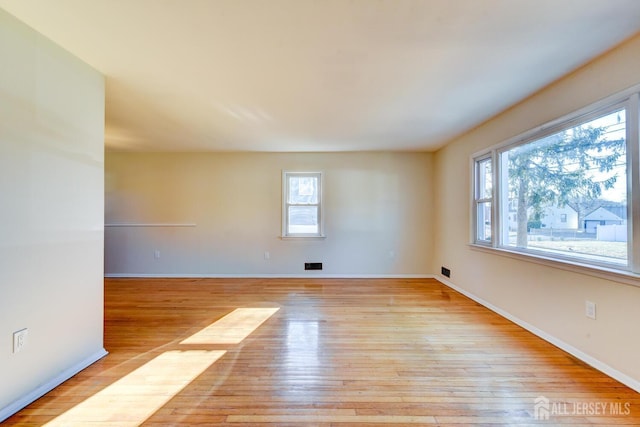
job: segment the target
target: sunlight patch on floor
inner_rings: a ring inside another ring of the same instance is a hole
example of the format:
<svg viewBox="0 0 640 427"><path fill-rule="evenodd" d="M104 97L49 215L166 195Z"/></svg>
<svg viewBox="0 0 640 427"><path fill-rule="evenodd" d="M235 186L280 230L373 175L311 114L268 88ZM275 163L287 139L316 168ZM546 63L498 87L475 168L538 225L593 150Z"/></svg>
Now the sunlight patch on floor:
<svg viewBox="0 0 640 427"><path fill-rule="evenodd" d="M138 426L187 386L211 365L227 352L221 351L188 350L190 351L170 351L163 353L46 424L47 427L60 426L85 426L96 423L112 426Z"/></svg>
<svg viewBox="0 0 640 427"><path fill-rule="evenodd" d="M190 337L182 341L180 344L238 344L253 332L263 323L279 310L279 308L238 308Z"/></svg>

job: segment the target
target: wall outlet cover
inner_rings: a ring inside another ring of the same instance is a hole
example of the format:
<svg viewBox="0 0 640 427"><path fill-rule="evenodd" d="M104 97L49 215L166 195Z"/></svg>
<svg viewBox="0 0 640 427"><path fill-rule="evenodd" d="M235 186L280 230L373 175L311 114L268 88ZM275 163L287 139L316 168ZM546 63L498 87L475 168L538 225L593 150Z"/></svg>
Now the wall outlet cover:
<svg viewBox="0 0 640 427"><path fill-rule="evenodd" d="M13 333L13 353L17 353L21 351L25 346L27 341L28 330L29 329L25 328L24 329L17 331Z"/></svg>
<svg viewBox="0 0 640 427"><path fill-rule="evenodd" d="M586 317L595 320L596 318L596 305L594 302L590 301L586 300L588 301L585 301L585 313Z"/></svg>

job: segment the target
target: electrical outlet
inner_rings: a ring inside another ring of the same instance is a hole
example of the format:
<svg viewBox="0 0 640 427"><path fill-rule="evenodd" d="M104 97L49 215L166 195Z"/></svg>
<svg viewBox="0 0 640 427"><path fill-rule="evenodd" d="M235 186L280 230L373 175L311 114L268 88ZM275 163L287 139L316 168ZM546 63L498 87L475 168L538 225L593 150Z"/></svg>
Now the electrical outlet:
<svg viewBox="0 0 640 427"><path fill-rule="evenodd" d="M270 259L270 255L269 251L265 251L264 254L264 258L265 260L269 260Z"/></svg>
<svg viewBox="0 0 640 427"><path fill-rule="evenodd" d="M154 253L154 257L155 259L159 259L160 257L160 250L155 250Z"/></svg>
<svg viewBox="0 0 640 427"><path fill-rule="evenodd" d="M596 318L596 304L593 302L587 300L586 302L585 300L585 313L586 317L595 320Z"/></svg>
<svg viewBox="0 0 640 427"><path fill-rule="evenodd" d="M24 328L23 330L17 331L13 333L13 353L17 353L21 351L24 347L26 344L28 332L28 328Z"/></svg>

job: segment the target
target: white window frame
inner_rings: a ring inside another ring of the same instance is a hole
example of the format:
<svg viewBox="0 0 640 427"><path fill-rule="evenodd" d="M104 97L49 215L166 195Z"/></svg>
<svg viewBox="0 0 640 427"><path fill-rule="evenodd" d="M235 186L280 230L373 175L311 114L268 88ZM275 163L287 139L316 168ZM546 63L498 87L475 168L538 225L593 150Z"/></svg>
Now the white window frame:
<svg viewBox="0 0 640 427"><path fill-rule="evenodd" d="M614 95L579 110L528 131L472 155L470 161L472 168L470 245L475 248L489 251L510 257L523 259L572 271L576 271L639 286L640 270L640 84ZM628 245L627 266L587 260L582 258L558 255L526 248L516 248L505 244L505 227L508 223L508 218L503 218L505 201L503 185L506 179L506 166L501 155L514 147L529 143L572 126L615 110L617 108L626 108L626 141ZM477 219L477 204L481 201L478 197L478 162L492 158L493 187L492 204L491 242L478 240Z"/></svg>
<svg viewBox="0 0 640 427"><path fill-rule="evenodd" d="M492 174L495 168L495 163L491 152L473 159L473 166L474 194L472 218L473 223L472 230L472 241L476 244L480 245L491 246L494 240L495 236L493 232L493 226L495 218L495 207L494 203L495 195L495 180L492 176L492 189L490 197L484 197L481 193L482 186L480 164L486 161L491 162ZM478 231L479 219L478 210L480 205L486 203L491 203L491 212L490 216L491 228L491 236L489 240L480 240L478 237Z"/></svg>
<svg viewBox="0 0 640 427"><path fill-rule="evenodd" d="M310 238L325 238L324 230L323 187L324 187L323 172L319 171L309 172L293 171L283 170L282 175L282 232L281 236L283 239ZM318 212L318 229L317 233L293 233L289 232L289 206L317 206ZM288 197L289 193L289 185L291 177L313 177L318 179L318 201L314 204L301 204L289 203Z"/></svg>

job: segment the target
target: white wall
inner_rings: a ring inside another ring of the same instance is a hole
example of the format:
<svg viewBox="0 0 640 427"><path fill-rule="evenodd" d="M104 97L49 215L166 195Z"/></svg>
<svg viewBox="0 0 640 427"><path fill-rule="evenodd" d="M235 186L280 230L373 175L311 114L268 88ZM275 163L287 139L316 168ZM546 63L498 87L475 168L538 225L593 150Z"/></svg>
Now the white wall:
<svg viewBox="0 0 640 427"><path fill-rule="evenodd" d="M432 267L435 272L443 265L452 268L451 283L484 300L622 373L640 384L640 345L637 328L640 323L640 287L633 286L475 250L468 246L470 239L470 158L473 153L582 107L640 82L640 35L604 56L451 143L436 153L434 174L436 209L435 247ZM597 303L597 321L584 317L586 299Z"/></svg>
<svg viewBox="0 0 640 427"><path fill-rule="evenodd" d="M103 355L103 182L104 82L102 76L0 9L0 325L0 421L70 373ZM20 353L12 354L12 332L28 327L27 345Z"/></svg>
<svg viewBox="0 0 640 427"><path fill-rule="evenodd" d="M376 275L418 275L430 273L427 261L432 255L432 155L424 153L138 153L106 152L106 223L166 223L197 224L193 227L105 227L106 273L113 275ZM324 189L326 240L281 240L281 175L283 170L324 171ZM304 272L304 262L324 262L322 272ZM154 258L155 250L160 250L160 258ZM265 260L264 251L270 252L270 259Z"/></svg>

